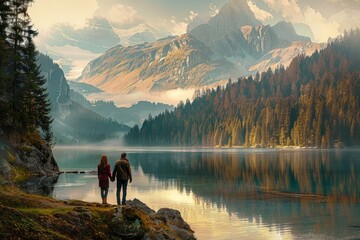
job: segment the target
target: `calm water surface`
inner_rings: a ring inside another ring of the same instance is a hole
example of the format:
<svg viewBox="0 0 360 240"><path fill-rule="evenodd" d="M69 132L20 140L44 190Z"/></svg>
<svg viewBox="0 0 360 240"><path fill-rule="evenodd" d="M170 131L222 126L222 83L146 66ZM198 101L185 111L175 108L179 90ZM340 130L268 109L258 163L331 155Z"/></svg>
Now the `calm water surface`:
<svg viewBox="0 0 360 240"><path fill-rule="evenodd" d="M76 170L95 171L101 155L107 154L112 169L121 152L126 151L132 167L133 181L128 187L128 199L138 198L154 210L167 207L179 210L185 220L189 223L198 239L348 239L360 239L360 150L278 150L206 149L114 148L110 147L72 148L56 147L53 152L61 170ZM101 201L96 174L68 174L61 174L52 190L47 193L58 199L76 199L95 202ZM109 191L108 202L115 204L115 199L116 184L112 182Z"/></svg>

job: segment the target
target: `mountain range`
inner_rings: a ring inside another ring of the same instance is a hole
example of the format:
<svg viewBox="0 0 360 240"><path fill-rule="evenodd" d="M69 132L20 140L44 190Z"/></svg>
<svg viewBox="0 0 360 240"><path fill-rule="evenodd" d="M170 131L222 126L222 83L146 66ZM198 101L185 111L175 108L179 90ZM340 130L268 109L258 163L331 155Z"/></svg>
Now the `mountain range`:
<svg viewBox="0 0 360 240"><path fill-rule="evenodd" d="M243 77L233 82L229 80L225 87L220 87L198 91L193 101L180 104L171 112L167 111L151 119L146 120L141 128L134 126L125 136L125 142L130 145L149 146L163 145L184 146L230 147L234 146L267 148L292 146L299 147L332 148L357 147L360 143L360 106L359 102L360 86L360 29L345 32L343 37L336 38L322 50L314 52L311 56L299 55L292 60L288 68L280 67L274 71L270 69L254 76Z"/></svg>
<svg viewBox="0 0 360 240"><path fill-rule="evenodd" d="M71 98L73 90L71 90L62 70L58 64L54 63L52 59L45 55L39 54L37 63L40 67L41 73L46 79L46 86L48 95L52 110L51 113L53 120L51 127L53 132L55 143L60 144L66 144L98 142L107 139L115 138L127 131L129 127L108 118L88 109Z"/></svg>
<svg viewBox="0 0 360 240"><path fill-rule="evenodd" d="M245 1L231 0L221 8L218 14L208 20L200 21L188 28L189 32L180 36L163 38L154 42L125 47L120 45L112 48L88 64L77 81L93 85L106 92L132 94L130 93L164 91L174 89L204 88L222 84L229 78L237 79L239 77L266 71L269 67L276 68L281 65L286 67L295 56L299 54L308 55L321 48L325 45L312 43L308 37L301 36L296 33L291 23L287 22L280 22L274 26L263 25L258 21Z"/></svg>
<svg viewBox="0 0 360 240"><path fill-rule="evenodd" d="M57 62L63 70L68 79L75 79L81 74L81 70L85 67L87 63L106 51L111 48L119 44L126 46L140 44L147 42L153 42L160 38L170 34L166 32L163 32L147 23L143 22L131 27L127 28L113 24L107 19L103 17L96 16L88 19L85 25L79 29L69 24L58 24L53 26L46 35L42 35L41 40L37 45L40 51L49 56Z"/></svg>
<svg viewBox="0 0 360 240"><path fill-rule="evenodd" d="M144 120L151 116L155 116L166 110L172 110L174 107L170 105L143 101L138 102L129 107L117 107L112 101L97 101L91 102L86 99L86 95L102 91L90 85L71 81L67 81L63 71L50 57L40 53L38 56L38 64L42 74L46 79L46 87L52 111L51 114L53 118L52 128L56 144L81 144L101 141L113 138L120 142L119 136L128 131L133 125L141 125Z"/></svg>
<svg viewBox="0 0 360 240"><path fill-rule="evenodd" d="M104 101L100 100L91 102L82 94L76 91L77 90L72 90L70 95L72 100L80 104L86 108L102 116L116 121L127 126L131 127L135 125L142 125L143 121L150 116L155 116L167 110L173 110L174 106L170 105L145 101L140 101L134 104L129 107L117 107L113 101Z"/></svg>

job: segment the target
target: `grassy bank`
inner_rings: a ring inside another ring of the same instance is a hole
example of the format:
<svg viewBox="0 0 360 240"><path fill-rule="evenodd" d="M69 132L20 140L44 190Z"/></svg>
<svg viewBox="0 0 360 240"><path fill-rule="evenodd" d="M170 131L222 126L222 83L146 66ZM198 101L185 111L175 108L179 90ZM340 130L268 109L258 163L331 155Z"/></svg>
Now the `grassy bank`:
<svg viewBox="0 0 360 240"><path fill-rule="evenodd" d="M173 221L169 215L156 213L138 200L129 201L128 205L121 207L113 205L105 205L73 200L61 201L48 197L26 194L15 187L6 187L2 186L0 189L0 239L146 239L195 239L191 230L185 222L177 221ZM172 214L176 210L170 210Z"/></svg>

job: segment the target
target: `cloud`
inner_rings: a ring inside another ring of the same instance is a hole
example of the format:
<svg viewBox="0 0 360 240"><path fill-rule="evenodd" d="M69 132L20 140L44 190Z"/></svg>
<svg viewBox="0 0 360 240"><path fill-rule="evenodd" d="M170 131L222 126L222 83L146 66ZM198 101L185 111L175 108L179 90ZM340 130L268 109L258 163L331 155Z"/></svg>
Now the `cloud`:
<svg viewBox="0 0 360 240"><path fill-rule="evenodd" d="M337 21L332 21L329 19L324 18L318 11L312 8L307 6L304 10L304 22L308 25L309 25L314 35L314 41L317 42L325 42L327 41L329 37L335 37L341 34L339 31L340 25Z"/></svg>
<svg viewBox="0 0 360 240"><path fill-rule="evenodd" d="M324 0L328 2L341 4L341 5L349 7L350 6L354 6L354 4L356 5L360 4L360 0Z"/></svg>
<svg viewBox="0 0 360 240"><path fill-rule="evenodd" d="M335 37L341 34L341 26L337 18L327 18L322 15L319 11L307 5L300 6L296 0L263 0L272 10L281 15L284 20L292 22L292 23L305 24L309 26L313 34L313 41L318 42L326 42L329 37ZM326 1L339 2L346 2L341 0L328 0Z"/></svg>
<svg viewBox="0 0 360 240"><path fill-rule="evenodd" d="M360 15L358 10L350 9L351 8L347 8L329 18L330 21L334 21L338 23L339 23L340 26L339 31L342 32L345 30L353 29L359 27L360 27Z"/></svg>
<svg viewBox="0 0 360 240"><path fill-rule="evenodd" d="M171 22L172 25L171 32L172 35L181 35L185 33L186 33L186 29L187 29L188 22L183 21L179 22L177 22L175 17L172 17Z"/></svg>
<svg viewBox="0 0 360 240"><path fill-rule="evenodd" d="M81 75L82 71L87 64L92 60L98 57L101 54L96 54L78 47L67 45L63 46L46 46L46 48L40 50L44 53L53 56L56 63L58 63L62 69L63 69L66 75L67 80L75 80Z"/></svg>
<svg viewBox="0 0 360 240"><path fill-rule="evenodd" d="M273 18L273 15L270 13L264 10L259 8L253 1L249 1L247 2L252 12L253 12L257 19L261 20L262 21L268 20Z"/></svg>
<svg viewBox="0 0 360 240"><path fill-rule="evenodd" d="M121 4L117 4L108 8L104 8L98 9L97 14L108 19L111 23L113 25L117 27L131 27L137 25L143 21L141 17L139 17L139 14L137 10L130 6L126 6Z"/></svg>
<svg viewBox="0 0 360 240"><path fill-rule="evenodd" d="M187 27L189 23L199 16L199 14L193 11L190 11L189 16L184 19L185 20L179 21L176 19L177 18L173 16L170 21L170 22L172 26L170 31L172 35L181 35L187 32Z"/></svg>
<svg viewBox="0 0 360 240"><path fill-rule="evenodd" d="M52 25L59 23L68 23L75 27L80 28L84 26L88 18L91 18L98 7L96 0L60 0L35 0L29 9L29 14L35 26L40 32L44 32L51 28Z"/></svg>
<svg viewBox="0 0 360 240"><path fill-rule="evenodd" d="M285 20L298 22L302 20L303 16L302 11L297 1L295 0L264 0L264 1L270 8L279 13L285 18Z"/></svg>

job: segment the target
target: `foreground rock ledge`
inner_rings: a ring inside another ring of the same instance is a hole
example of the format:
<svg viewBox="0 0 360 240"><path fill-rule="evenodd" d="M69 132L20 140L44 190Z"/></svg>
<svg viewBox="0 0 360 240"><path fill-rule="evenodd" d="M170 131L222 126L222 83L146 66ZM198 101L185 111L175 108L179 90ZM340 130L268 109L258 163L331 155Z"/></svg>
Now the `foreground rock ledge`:
<svg viewBox="0 0 360 240"><path fill-rule="evenodd" d="M107 239L196 239L193 232L188 224L183 220L179 211L166 208L161 209L156 212L137 199L128 202L126 206L105 205L74 200L62 201L47 197L26 194L17 190L0 189L0 239Z"/></svg>

